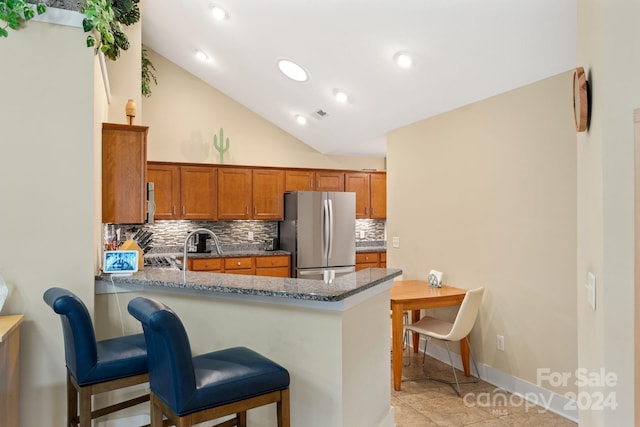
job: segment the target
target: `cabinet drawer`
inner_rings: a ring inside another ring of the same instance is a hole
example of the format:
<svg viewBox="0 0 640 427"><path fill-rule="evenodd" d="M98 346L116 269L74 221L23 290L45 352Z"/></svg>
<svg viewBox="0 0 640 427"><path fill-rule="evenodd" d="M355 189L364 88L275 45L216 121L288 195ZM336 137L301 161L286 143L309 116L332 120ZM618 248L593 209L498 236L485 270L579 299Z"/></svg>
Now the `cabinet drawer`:
<svg viewBox="0 0 640 427"><path fill-rule="evenodd" d="M218 271L222 270L222 259L218 258L202 258L200 259L190 259L189 262L190 270L197 271Z"/></svg>
<svg viewBox="0 0 640 427"><path fill-rule="evenodd" d="M356 256L356 264L360 264L369 263L377 264L379 260L379 254L374 252L370 252L372 253L357 253Z"/></svg>
<svg viewBox="0 0 640 427"><path fill-rule="evenodd" d="M381 252L380 251L379 256L380 263L386 263L387 257L387 253L385 252Z"/></svg>
<svg viewBox="0 0 640 427"><path fill-rule="evenodd" d="M256 257L256 268L284 267L288 267L290 265L289 260L289 256L283 255L285 256L272 256Z"/></svg>
<svg viewBox="0 0 640 427"><path fill-rule="evenodd" d="M275 267L273 268L256 268L255 272L256 276L262 276L281 277L286 278L290 277L290 267Z"/></svg>
<svg viewBox="0 0 640 427"><path fill-rule="evenodd" d="M239 258L224 258L224 269L226 273L228 270L249 269L253 269L253 257L243 257Z"/></svg>

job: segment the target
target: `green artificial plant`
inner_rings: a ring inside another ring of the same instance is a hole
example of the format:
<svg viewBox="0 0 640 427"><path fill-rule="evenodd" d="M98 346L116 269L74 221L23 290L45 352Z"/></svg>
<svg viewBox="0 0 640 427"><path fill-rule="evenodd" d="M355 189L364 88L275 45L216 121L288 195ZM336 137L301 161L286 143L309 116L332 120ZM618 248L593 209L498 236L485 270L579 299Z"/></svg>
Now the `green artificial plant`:
<svg viewBox="0 0 640 427"><path fill-rule="evenodd" d="M38 3L35 8L35 9L24 0L0 0L0 37L8 37L7 27L15 30L19 29L25 21L27 21L35 17L36 13L39 15L44 13L46 10L46 5L43 3Z"/></svg>
<svg viewBox="0 0 640 427"><path fill-rule="evenodd" d="M86 17L83 21L83 30L90 33L87 37L86 42L88 47L95 47L95 53L102 51L107 58L115 61L119 56L121 50L126 50L130 47L127 35L122 31L122 25L131 25L139 21L140 17L140 13L138 5L139 0L85 0L86 4L84 11Z"/></svg>
<svg viewBox="0 0 640 427"><path fill-rule="evenodd" d="M153 64L149 58L146 49L142 49L141 54L141 91L143 96L147 97L151 97L151 81L153 81L154 85L157 85L157 79L155 74L156 70Z"/></svg>

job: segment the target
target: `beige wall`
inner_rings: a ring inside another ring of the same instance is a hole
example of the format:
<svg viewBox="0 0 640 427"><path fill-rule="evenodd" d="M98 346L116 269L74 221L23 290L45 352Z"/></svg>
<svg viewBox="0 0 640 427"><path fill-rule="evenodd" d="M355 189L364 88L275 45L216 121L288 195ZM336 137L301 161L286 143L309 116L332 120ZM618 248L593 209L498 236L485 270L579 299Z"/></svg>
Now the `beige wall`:
<svg viewBox="0 0 640 427"><path fill-rule="evenodd" d="M149 126L148 160L205 163L219 163L218 153L213 146L213 135L219 136L219 129L223 127L225 139L230 138L230 149L224 156L224 163L232 164L324 168L351 169L374 168L380 170L385 170L384 158L337 156L323 155L272 124L156 53L149 49L149 55L157 71L158 85L152 87L152 97L142 99L144 114L144 124Z"/></svg>
<svg viewBox="0 0 640 427"><path fill-rule="evenodd" d="M91 50L84 46L82 29L35 22L31 22L26 29L12 33L0 43L3 89L0 105L0 126L2 130L0 149L0 271L12 289L2 314L24 313L26 318L21 330L21 426L63 426L66 412L64 353L60 320L43 302L42 295L49 286L58 285L71 289L93 307L93 279L96 269L97 212L94 175L96 143L94 129L94 117L101 114L93 108L95 60Z"/></svg>
<svg viewBox="0 0 640 427"><path fill-rule="evenodd" d="M583 410L580 415L580 426L613 426L634 425L634 375L634 330L633 326L634 268L634 222L633 109L640 107L640 58L636 53L640 30L636 20L640 13L640 3L623 0L579 0L577 4L578 18L577 65L585 67L593 92L593 108L589 132L578 134L578 216L577 277L579 366L594 371L604 367L606 371L618 375L616 387L583 387L580 391L588 395L599 390L608 396L612 393L618 405L614 408ZM584 287L588 270L595 273L597 286L596 312L584 303Z"/></svg>
<svg viewBox="0 0 640 427"><path fill-rule="evenodd" d="M537 368L574 372L577 363L575 282L576 278L576 152L571 103L571 72L563 74L394 131L387 135L388 199L387 230L389 242L395 236L400 237L400 249L388 248L388 265L403 269L405 279L426 279L429 269L444 271L444 283L468 289L482 286L486 289L482 307L472 338L473 347L480 361L503 372L536 384ZM505 336L505 352L496 350L496 334ZM554 388L541 385L556 392L575 390L574 386Z"/></svg>

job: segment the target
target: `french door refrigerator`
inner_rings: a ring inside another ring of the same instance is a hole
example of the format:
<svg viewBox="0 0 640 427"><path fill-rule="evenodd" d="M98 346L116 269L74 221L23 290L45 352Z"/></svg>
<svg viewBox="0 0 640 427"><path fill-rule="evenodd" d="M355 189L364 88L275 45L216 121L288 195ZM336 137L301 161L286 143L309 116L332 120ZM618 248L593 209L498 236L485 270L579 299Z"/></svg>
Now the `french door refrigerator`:
<svg viewBox="0 0 640 427"><path fill-rule="evenodd" d="M279 222L279 235L280 249L291 252L291 276L299 278L331 280L332 278L355 271L355 192L329 192L299 191L284 194L284 220Z"/></svg>

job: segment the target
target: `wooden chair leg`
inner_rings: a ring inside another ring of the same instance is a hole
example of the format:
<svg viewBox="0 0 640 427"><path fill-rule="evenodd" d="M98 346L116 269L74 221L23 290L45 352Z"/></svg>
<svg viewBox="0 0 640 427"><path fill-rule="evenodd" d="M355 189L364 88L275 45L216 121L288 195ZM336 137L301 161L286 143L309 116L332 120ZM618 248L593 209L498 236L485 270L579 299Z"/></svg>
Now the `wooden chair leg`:
<svg viewBox="0 0 640 427"><path fill-rule="evenodd" d="M277 417L278 427L290 427L290 410L289 389L286 389L281 392L281 398L277 405Z"/></svg>
<svg viewBox="0 0 640 427"><path fill-rule="evenodd" d="M82 387L79 391L79 427L91 427L92 414L91 413L92 409L91 398L91 391L90 387Z"/></svg>
<svg viewBox="0 0 640 427"><path fill-rule="evenodd" d="M237 425L239 427L246 427L247 425L247 416L246 411L242 411L244 412L239 412L237 415L238 422Z"/></svg>
<svg viewBox="0 0 640 427"><path fill-rule="evenodd" d="M78 394L71 380L70 374L67 372L67 427L77 427L79 421L78 416Z"/></svg>
<svg viewBox="0 0 640 427"><path fill-rule="evenodd" d="M152 393L150 397L150 409L151 427L163 427L163 409L159 404L157 400L158 398Z"/></svg>

